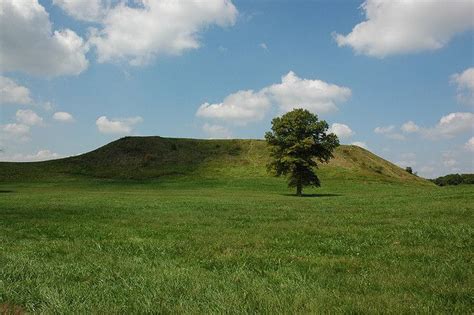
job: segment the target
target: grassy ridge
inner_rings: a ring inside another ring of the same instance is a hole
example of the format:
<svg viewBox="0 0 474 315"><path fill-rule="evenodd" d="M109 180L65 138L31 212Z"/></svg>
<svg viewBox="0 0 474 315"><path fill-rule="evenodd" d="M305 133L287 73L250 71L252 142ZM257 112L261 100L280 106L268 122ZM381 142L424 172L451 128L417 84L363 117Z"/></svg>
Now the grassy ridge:
<svg viewBox="0 0 474 315"><path fill-rule="evenodd" d="M125 137L86 154L68 158L44 162L28 163L0 163L0 180L69 179L76 177L88 177L112 179L154 179L172 176L183 176L205 178L225 177L230 178L268 177L265 167L269 158L269 153L265 142L261 140L208 140L182 139L155 137ZM345 179L378 180L430 184L424 180L409 174L400 168L361 148L354 146L341 146L335 150L335 158L327 165L322 165L320 172L322 180L334 178Z"/></svg>

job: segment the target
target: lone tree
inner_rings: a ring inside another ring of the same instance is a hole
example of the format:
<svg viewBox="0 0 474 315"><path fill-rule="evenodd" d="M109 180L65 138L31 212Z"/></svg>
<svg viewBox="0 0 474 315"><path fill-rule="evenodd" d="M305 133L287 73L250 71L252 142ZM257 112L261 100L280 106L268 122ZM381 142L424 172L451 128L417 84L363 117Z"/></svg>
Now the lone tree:
<svg viewBox="0 0 474 315"><path fill-rule="evenodd" d="M311 186L320 187L320 181L314 170L318 167L318 162L323 163L327 163L333 156L332 152L339 145L339 141L336 135L332 133L327 133L328 125L326 121L322 120L320 121L317 116L304 109L294 109L294 110L272 120L272 131L265 134L266 141L270 145L272 161L267 166L269 171L273 172L275 176L286 176L288 179L288 187L296 187L296 195L301 197L303 186Z"/></svg>

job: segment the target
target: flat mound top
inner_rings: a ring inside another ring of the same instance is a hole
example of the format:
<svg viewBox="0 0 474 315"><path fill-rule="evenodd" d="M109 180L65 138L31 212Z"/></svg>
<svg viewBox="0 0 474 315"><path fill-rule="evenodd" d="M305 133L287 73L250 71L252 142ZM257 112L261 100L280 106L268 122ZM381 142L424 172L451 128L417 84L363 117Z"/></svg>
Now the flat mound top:
<svg viewBox="0 0 474 315"><path fill-rule="evenodd" d="M269 176L266 171L266 165L269 159L269 152L266 142L262 140L211 140L155 137L127 137L119 139L93 151L77 156L62 159L40 162L19 163L11 162L0 162L0 181L68 178L81 177L86 177L112 179L148 179L165 178L169 176L216 177L224 178L241 177L256 177ZM425 184L430 184L426 180L410 174L393 164L360 147L348 145L342 145L334 151L334 158L327 164L321 165L318 173L323 181L330 179L357 180L373 180Z"/></svg>

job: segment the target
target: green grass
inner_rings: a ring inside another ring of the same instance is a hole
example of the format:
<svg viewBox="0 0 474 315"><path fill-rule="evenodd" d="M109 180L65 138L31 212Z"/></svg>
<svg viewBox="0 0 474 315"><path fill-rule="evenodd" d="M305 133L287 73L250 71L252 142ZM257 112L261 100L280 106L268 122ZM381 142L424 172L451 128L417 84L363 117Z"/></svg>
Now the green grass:
<svg viewBox="0 0 474 315"><path fill-rule="evenodd" d="M33 163L10 163L0 162L0 181L14 181L75 180L79 177L89 178L118 179L130 179L141 180L175 176L195 178L215 178L219 177L236 178L266 176L266 167L269 157L268 149L265 142L261 140L208 140L153 137L125 137L86 154L59 160ZM335 149L335 156L328 165L321 165L320 174L328 178L367 180L380 180L389 182L412 183L434 185L425 180L410 174L393 164L359 147L343 145Z"/></svg>
<svg viewBox="0 0 474 315"><path fill-rule="evenodd" d="M0 189L0 304L16 305L27 311L50 313L139 313L150 312L173 313L301 313L324 312L377 313L383 312L402 313L473 313L473 232L474 186L444 187L357 180L323 180L323 188L306 190L316 197L291 197L282 180L262 177L247 178L229 177L223 179L178 178L144 182L81 179L59 182L2 183Z"/></svg>
<svg viewBox="0 0 474 315"><path fill-rule="evenodd" d="M84 155L60 160L36 163L0 163L0 314L4 309L43 313L284 313L474 313L473 241L474 186L439 187L413 175L363 149L352 146L339 146L331 163L318 169L323 188L305 190L307 197L294 197L283 179L270 178L264 170L269 154L264 142L256 140L227 140L213 141L151 137L122 139Z"/></svg>

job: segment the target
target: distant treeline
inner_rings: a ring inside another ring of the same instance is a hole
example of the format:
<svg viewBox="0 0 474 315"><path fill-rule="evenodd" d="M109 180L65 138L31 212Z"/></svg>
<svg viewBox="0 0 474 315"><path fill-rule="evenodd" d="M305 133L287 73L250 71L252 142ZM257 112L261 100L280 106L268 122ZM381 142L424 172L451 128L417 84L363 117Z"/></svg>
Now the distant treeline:
<svg viewBox="0 0 474 315"><path fill-rule="evenodd" d="M431 179L432 182L439 186L455 185L464 184L474 184L474 174L448 174L448 175L436 178L437 179Z"/></svg>

